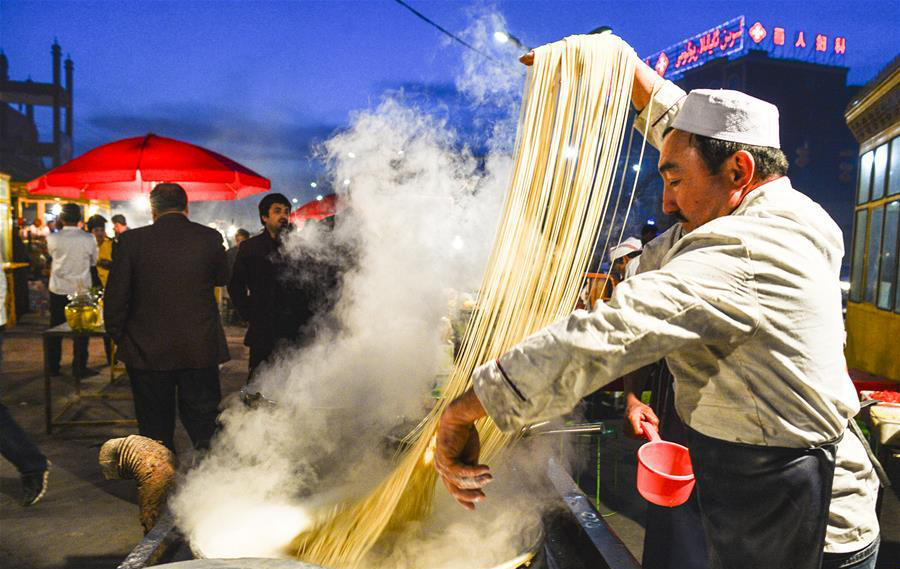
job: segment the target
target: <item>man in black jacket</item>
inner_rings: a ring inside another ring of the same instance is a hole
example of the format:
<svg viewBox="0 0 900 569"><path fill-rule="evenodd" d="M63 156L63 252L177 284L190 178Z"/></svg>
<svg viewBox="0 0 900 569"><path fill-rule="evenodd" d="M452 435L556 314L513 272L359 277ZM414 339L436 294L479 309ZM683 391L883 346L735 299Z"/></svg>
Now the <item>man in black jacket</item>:
<svg viewBox="0 0 900 569"><path fill-rule="evenodd" d="M312 334L307 326L315 313L315 285L297 272L304 267L297 267L293 270L281 246L282 237L289 227L291 206L286 197L278 193L272 193L264 197L259 203L259 216L264 229L261 233L243 242L239 248L228 287L229 296L243 319L250 324L244 342L250 349L249 365L251 376L259 364L267 360L279 342L302 342Z"/></svg>
<svg viewBox="0 0 900 569"><path fill-rule="evenodd" d="M173 450L176 399L181 420L196 448L206 448L213 433L220 400L219 365L230 359L213 289L226 283L228 271L222 237L217 231L188 220L187 194L178 184L158 184L150 194L153 224L122 233L104 299L104 316L107 330L119 346L119 359L125 362L132 386L140 434L158 440Z"/></svg>

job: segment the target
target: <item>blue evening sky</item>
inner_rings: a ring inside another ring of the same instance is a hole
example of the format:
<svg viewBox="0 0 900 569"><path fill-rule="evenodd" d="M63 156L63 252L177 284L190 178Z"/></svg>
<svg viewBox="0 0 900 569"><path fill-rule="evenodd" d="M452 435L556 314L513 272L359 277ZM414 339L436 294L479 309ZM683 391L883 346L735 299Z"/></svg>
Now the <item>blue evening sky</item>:
<svg viewBox="0 0 900 569"><path fill-rule="evenodd" d="M453 91L453 81L460 71L462 48L392 0L342 1L133 1L121 2L0 0L0 44L10 61L10 79L51 81L50 46L56 38L75 63L75 151L77 155L99 144L152 131L216 149L273 179L273 188L306 201L316 194L307 184L318 175L308 159L310 145L345 125L352 110L374 106L385 89L417 87L438 94ZM899 52L900 6L899 1L667 1L503 1L491 3L409 0L409 4L454 33L462 32L470 22L468 14L473 7L492 7L506 18L509 31L531 46L590 30L602 24L611 25L642 57L739 15L771 25L846 38L850 84L866 83ZM43 126L49 114L38 115Z"/></svg>

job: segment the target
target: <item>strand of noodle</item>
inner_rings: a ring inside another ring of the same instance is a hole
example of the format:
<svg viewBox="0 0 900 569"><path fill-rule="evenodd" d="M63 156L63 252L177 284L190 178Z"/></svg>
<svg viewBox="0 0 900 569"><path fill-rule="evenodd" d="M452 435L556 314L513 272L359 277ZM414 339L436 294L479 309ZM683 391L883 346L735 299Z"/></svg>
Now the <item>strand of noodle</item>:
<svg viewBox="0 0 900 569"><path fill-rule="evenodd" d="M648 118L646 122L637 166L639 167L635 173L634 180L624 218L622 224L618 242L621 242L627 224L636 190L640 169L642 165L644 153L646 146L650 120L649 107L652 106L655 93L655 91L651 89L651 96L648 105Z"/></svg>
<svg viewBox="0 0 900 569"><path fill-rule="evenodd" d="M439 418L447 404L469 387L471 374L477 365L495 358L520 339L572 311L596 239L609 188L615 178L616 158L624 136L634 66L628 46L614 35L598 36L573 36L535 50L535 60L528 76L517 138L516 154L508 192L475 309L466 331L459 356L439 402L408 438L410 448L399 458L393 472L364 499L355 504L339 505L319 516L314 528L295 537L290 547L299 559L339 569L354 567L382 535L429 514L436 480L434 468L425 458L433 440ZM488 417L478 423L484 461L488 461L509 443L512 437L501 432ZM568 155L566 141L579 150L575 158Z"/></svg>

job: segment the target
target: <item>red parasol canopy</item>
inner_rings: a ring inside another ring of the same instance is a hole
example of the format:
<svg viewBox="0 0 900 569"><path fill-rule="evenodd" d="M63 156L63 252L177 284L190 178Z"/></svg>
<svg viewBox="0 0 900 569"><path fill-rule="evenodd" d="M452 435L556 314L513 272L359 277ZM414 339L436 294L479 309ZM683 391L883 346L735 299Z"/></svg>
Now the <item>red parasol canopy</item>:
<svg viewBox="0 0 900 569"><path fill-rule="evenodd" d="M149 133L145 136L125 139L98 147L52 170L26 185L31 194L71 198L118 200L129 200L140 194L148 194L158 182L172 182L180 184L186 191L191 201L211 201L240 199L270 189L270 181L227 157L195 145Z"/></svg>
<svg viewBox="0 0 900 569"><path fill-rule="evenodd" d="M295 223L300 221L319 220L335 215L337 208L337 198L336 194L329 194L320 200L316 199L305 204L296 209L291 215L291 221Z"/></svg>

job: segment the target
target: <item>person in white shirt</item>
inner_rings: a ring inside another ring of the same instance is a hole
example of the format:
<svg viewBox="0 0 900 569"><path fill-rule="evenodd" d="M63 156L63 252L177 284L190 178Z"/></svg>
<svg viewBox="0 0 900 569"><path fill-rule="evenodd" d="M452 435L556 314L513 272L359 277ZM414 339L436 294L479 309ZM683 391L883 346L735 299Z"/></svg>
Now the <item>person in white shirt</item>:
<svg viewBox="0 0 900 569"><path fill-rule="evenodd" d="M638 258L641 252L642 244L638 238L630 237L610 249L610 259L611 265L610 272L618 283L635 274L634 269L629 269L632 265L636 266L635 259Z"/></svg>
<svg viewBox="0 0 900 569"><path fill-rule="evenodd" d="M81 211L78 205L69 203L63 206L59 219L63 226L61 230L48 236L47 241L48 251L52 259L51 272L49 281L50 303L50 328L66 322L64 309L68 301L68 295L89 291L91 287L91 267L96 265L98 257L98 247L94 237L78 227L81 217ZM87 368L88 350L88 337L73 339L73 356L72 369L74 377L85 377L97 373ZM60 375L61 338L57 337L49 340L47 356L51 375Z"/></svg>
<svg viewBox="0 0 900 569"><path fill-rule="evenodd" d="M780 149L777 107L734 90L696 90L687 95L672 83L663 81L635 55L636 73L631 99L640 113L634 124L660 152L659 170L664 180L663 210L681 220L672 233L674 240L657 267L629 278L617 286L612 299L587 312L580 309L520 342L497 360L483 365L472 374L474 387L448 406L440 423L434 463L447 489L467 509L485 497L482 489L492 478L488 466L478 464L475 421L487 414L506 432L570 411L582 397L622 375L665 357L675 379L675 408L686 427L711 568L768 568L819 569L825 548L839 556L825 560L832 567L873 567L877 556L879 528L873 502L877 483L870 461L855 434L846 432L860 405L846 368L839 274L844 245L840 229L820 206L793 188L786 174L788 164Z"/></svg>

